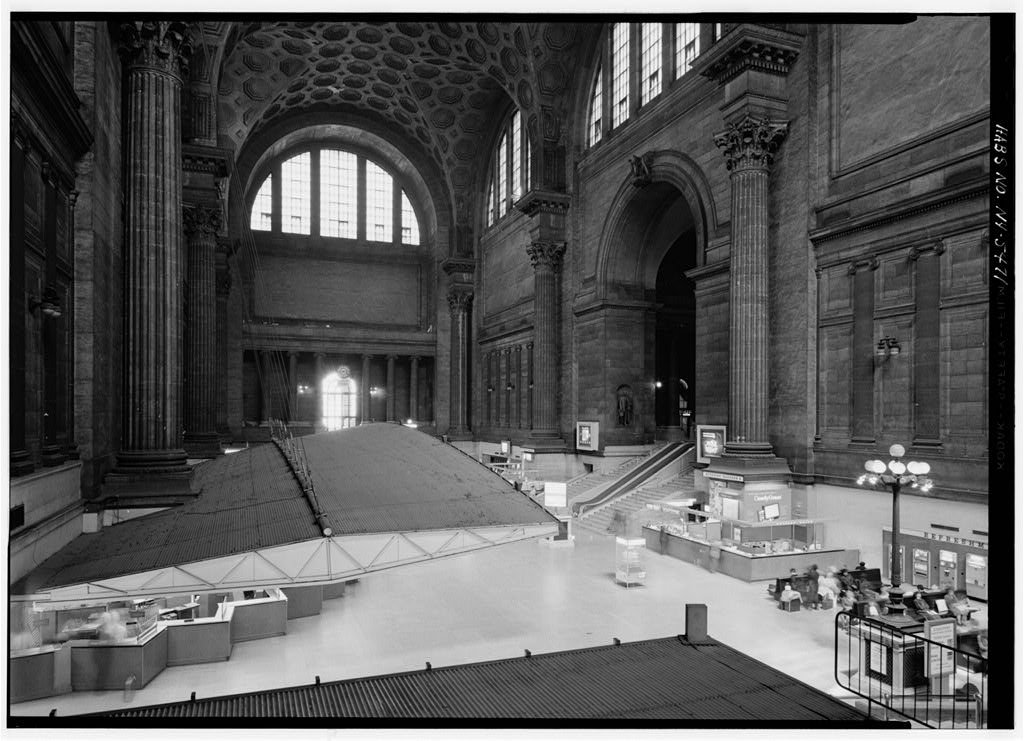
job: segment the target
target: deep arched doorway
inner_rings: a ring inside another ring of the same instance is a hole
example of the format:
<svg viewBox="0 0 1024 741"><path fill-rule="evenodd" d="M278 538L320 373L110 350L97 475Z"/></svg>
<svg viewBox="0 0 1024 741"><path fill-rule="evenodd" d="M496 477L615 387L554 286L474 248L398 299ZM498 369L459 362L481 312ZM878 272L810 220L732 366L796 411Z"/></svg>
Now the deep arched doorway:
<svg viewBox="0 0 1024 741"><path fill-rule="evenodd" d="M693 281L684 274L696 265L696 253L692 228L678 237L663 258L657 274L655 290L656 315L655 322L655 418L658 439L674 440L691 437L695 397L695 298Z"/></svg>

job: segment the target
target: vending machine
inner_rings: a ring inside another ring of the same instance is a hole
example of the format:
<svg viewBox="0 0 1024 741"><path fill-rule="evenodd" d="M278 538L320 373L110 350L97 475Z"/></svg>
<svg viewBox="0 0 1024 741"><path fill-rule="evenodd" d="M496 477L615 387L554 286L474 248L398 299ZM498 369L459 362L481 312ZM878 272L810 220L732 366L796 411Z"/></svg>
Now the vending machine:
<svg viewBox="0 0 1024 741"><path fill-rule="evenodd" d="M965 574L966 590L969 597L973 597L980 599L987 600L987 556L971 553L966 554Z"/></svg>
<svg viewBox="0 0 1024 741"><path fill-rule="evenodd" d="M928 588L932 582L930 567L930 552L925 549L915 547L912 552L913 554L913 560L912 583L916 585L923 585Z"/></svg>
<svg viewBox="0 0 1024 741"><path fill-rule="evenodd" d="M956 551L943 550L940 548L938 558L939 571L938 580L940 588L951 588L955 590L959 588L958 579L958 560Z"/></svg>

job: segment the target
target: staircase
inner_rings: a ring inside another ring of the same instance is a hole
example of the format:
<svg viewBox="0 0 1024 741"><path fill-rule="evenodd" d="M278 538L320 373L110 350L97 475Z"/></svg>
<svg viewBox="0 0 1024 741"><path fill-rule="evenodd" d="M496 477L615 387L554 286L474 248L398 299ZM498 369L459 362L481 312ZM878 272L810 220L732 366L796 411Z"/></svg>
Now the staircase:
<svg viewBox="0 0 1024 741"><path fill-rule="evenodd" d="M576 523L596 532L603 533L615 532L617 525L613 527L613 521L618 519L624 522L651 503L656 503L672 498L687 498L693 491L693 465L695 461L696 452L692 444L680 445L683 460L680 473L670 478L650 482L624 486L620 492L597 503L582 507L582 514L577 516ZM658 470L679 459L679 455L674 455L650 472L642 480L647 481L654 476Z"/></svg>
<svg viewBox="0 0 1024 741"><path fill-rule="evenodd" d="M628 458L614 468L601 472L587 473L570 480L567 485L567 501L573 504L578 501L590 500L629 472L660 451L663 446L654 449L647 455Z"/></svg>

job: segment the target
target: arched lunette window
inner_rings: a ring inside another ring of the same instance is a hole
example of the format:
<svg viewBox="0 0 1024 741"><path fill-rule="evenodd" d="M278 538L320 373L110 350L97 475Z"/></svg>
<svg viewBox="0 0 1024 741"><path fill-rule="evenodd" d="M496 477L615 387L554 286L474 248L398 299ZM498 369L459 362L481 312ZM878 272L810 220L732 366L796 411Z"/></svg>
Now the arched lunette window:
<svg viewBox="0 0 1024 741"><path fill-rule="evenodd" d="M504 123L498 143L492 155L489 176L487 181L486 212L486 223L489 227L511 210L512 205L522 197L531 185L531 171L530 140L519 110L515 110Z"/></svg>
<svg viewBox="0 0 1024 741"><path fill-rule="evenodd" d="M641 109L660 95L676 80L686 75L704 47L716 42L723 34L722 24L675 23L616 23L610 25L595 72L589 102L585 138L587 148L597 144L606 133L622 125Z"/></svg>
<svg viewBox="0 0 1024 741"><path fill-rule="evenodd" d="M317 148L293 155L276 165L260 186L253 201L249 227L255 231L279 231L285 233L416 245L420 244L420 228L411 200L390 173L372 160L348 151L326 148ZM275 179L280 215L275 219Z"/></svg>

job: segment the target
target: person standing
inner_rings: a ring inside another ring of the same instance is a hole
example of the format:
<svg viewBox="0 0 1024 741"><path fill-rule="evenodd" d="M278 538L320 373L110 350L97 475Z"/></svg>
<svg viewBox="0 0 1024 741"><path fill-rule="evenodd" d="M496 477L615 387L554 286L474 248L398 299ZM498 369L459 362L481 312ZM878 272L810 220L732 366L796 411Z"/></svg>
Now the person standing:
<svg viewBox="0 0 1024 741"><path fill-rule="evenodd" d="M820 576L816 564L812 564L808 570L806 576L808 580L808 600L812 609L817 609L819 600L819 584Z"/></svg>

